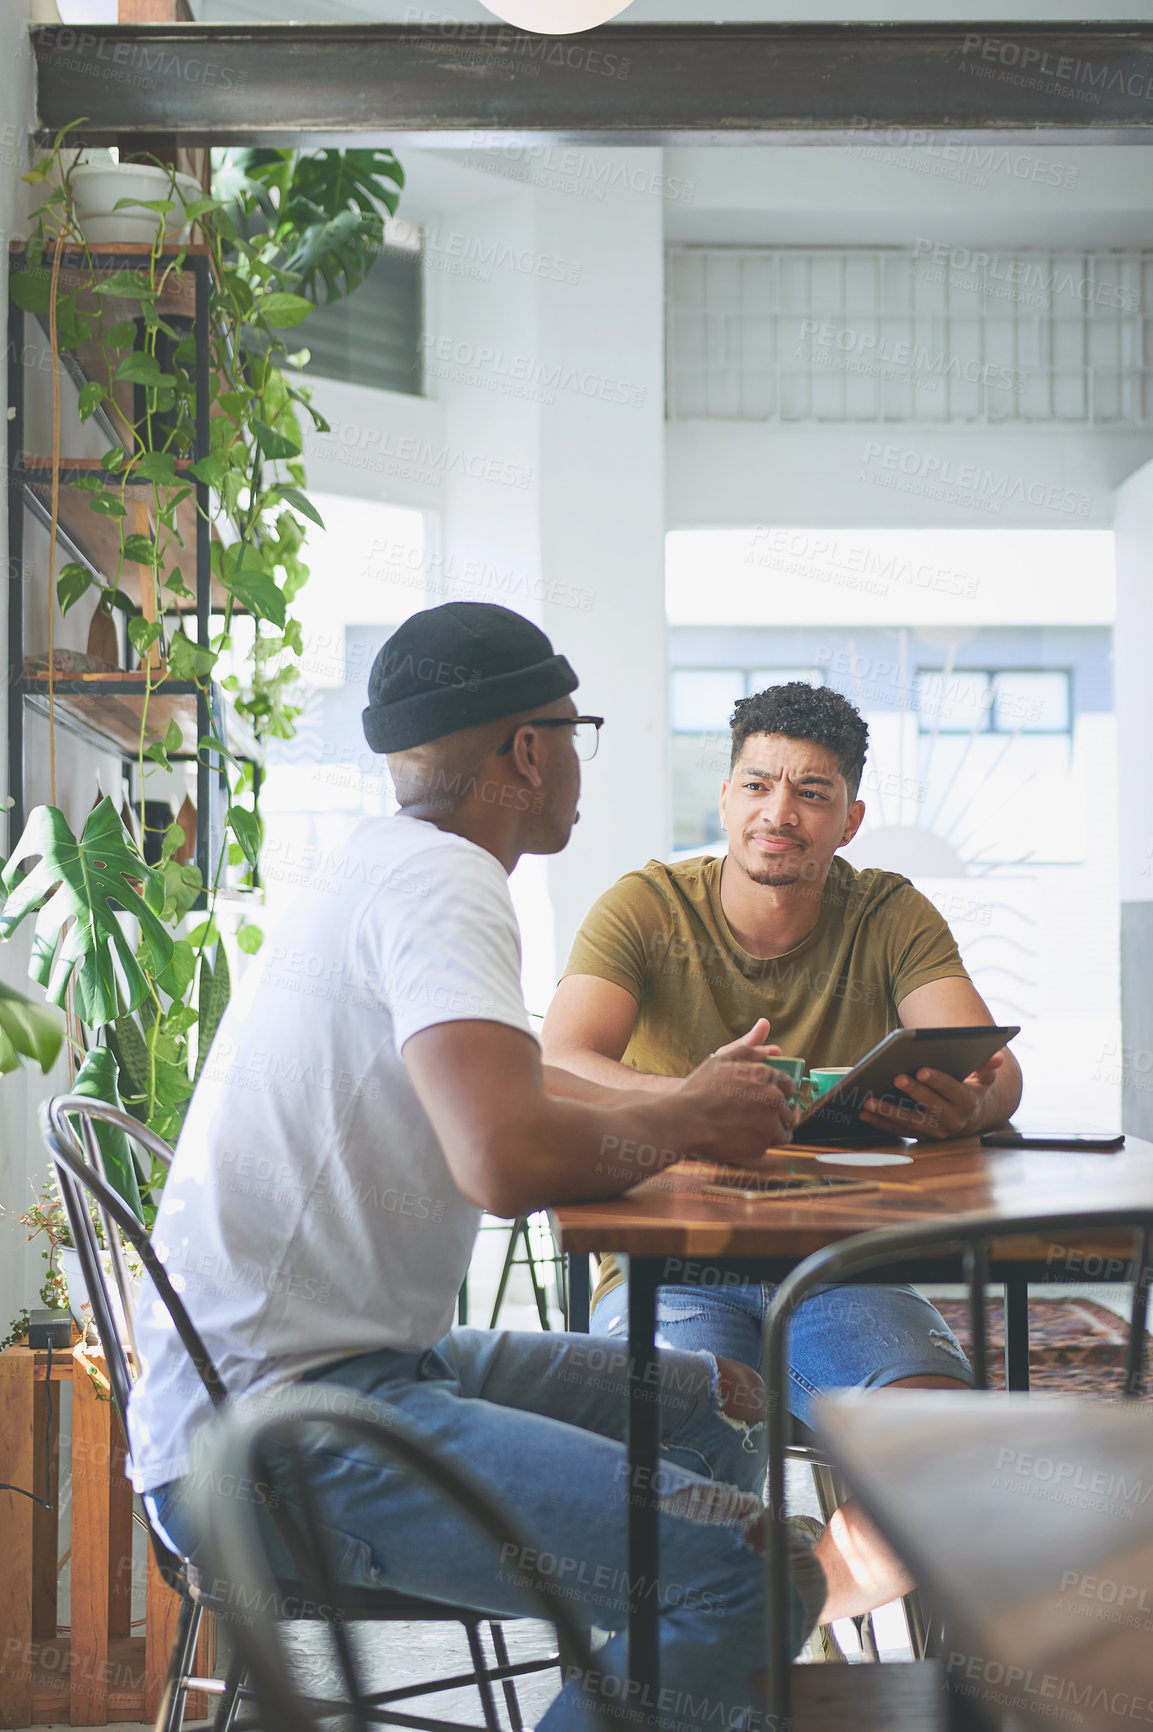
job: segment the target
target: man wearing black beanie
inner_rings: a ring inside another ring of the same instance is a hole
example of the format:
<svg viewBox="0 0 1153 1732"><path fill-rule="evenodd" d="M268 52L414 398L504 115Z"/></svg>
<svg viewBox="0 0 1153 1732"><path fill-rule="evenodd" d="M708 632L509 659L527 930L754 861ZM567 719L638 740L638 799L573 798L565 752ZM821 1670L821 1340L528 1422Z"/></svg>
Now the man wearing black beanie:
<svg viewBox="0 0 1153 1732"><path fill-rule="evenodd" d="M302 1381L402 1413L444 1458L479 1476L544 1551L562 1561L570 1604L587 1625L621 1632L627 1616L626 1355L608 1355L591 1375L588 1336L493 1332L449 1327L482 1210L512 1217L564 1200L617 1194L672 1161L699 1155L753 1167L790 1134L789 1084L766 1066L765 1023L718 1051L665 1097L615 1091L543 1066L520 991L520 941L506 878L523 854L559 852L577 819L581 759L593 756L602 719L577 714L574 671L535 625L499 606L455 602L414 616L383 645L372 670L363 727L370 746L386 755L402 811L356 825L338 873L301 891L269 935L224 1018L188 1115L153 1236L232 1398ZM735 1488L748 1453L761 1450L759 1383L735 1364L700 1354L661 1353L661 1701L696 1701L683 1724L737 1726L756 1706L765 1630L761 1500ZM313 1481L326 1527L345 1538L346 1579L498 1612L532 1613L534 1603L477 1532L425 1492L336 1442L318 1457ZM174 1540L195 1558L198 1536L188 1497L193 1431L207 1415L204 1395L166 1318L149 1315L137 1343L146 1367L129 1406L134 1476ZM842 1590L797 1542L790 1608L794 1653L815 1623L840 1616ZM580 1676L569 1680L541 1722L547 1732L576 1732L596 1709ZM624 1637L618 1633L597 1654L606 1701L623 1699Z"/></svg>

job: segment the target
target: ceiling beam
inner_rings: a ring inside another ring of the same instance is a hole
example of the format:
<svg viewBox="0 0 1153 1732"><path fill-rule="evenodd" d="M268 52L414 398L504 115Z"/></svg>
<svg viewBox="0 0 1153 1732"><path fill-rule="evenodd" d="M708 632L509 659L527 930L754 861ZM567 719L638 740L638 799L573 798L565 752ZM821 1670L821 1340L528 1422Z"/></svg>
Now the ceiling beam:
<svg viewBox="0 0 1153 1732"><path fill-rule="evenodd" d="M544 38L504 25L133 25L33 27L41 127L47 137L79 115L88 120L71 138L102 145L133 135L166 135L183 145L367 143L510 143L522 140L616 144L847 142L873 129L891 143L916 143L916 134L1054 143L1141 142L1153 137L1153 24L1143 22L1044 24L612 25L577 36Z"/></svg>

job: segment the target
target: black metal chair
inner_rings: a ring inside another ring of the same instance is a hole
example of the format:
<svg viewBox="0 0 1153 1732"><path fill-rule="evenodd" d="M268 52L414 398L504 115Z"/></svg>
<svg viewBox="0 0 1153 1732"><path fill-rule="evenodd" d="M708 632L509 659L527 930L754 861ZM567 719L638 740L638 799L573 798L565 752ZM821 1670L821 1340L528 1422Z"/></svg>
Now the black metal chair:
<svg viewBox="0 0 1153 1732"><path fill-rule="evenodd" d="M1130 1398L1141 1395L1143 1386L1149 1269L1153 1247L1153 1207L1096 1211L1079 1207L1010 1218L979 1214L866 1232L812 1254L781 1282L765 1320L763 1366L768 1408L769 1505L774 1518L767 1523L766 1578L769 1725L791 1725L791 1664L779 1658L788 1654L788 1539L785 1523L785 1460L789 1438L785 1390L788 1362L788 1331L792 1314L817 1286L853 1281L882 1271L887 1279L902 1279L901 1266L911 1259L960 1252L969 1289L971 1361L978 1390L987 1389L987 1325L985 1300L995 1244L1057 1232L1089 1239L1102 1232L1131 1230L1134 1248L1128 1273L1133 1289L1123 1395ZM852 1691L851 1673L844 1686Z"/></svg>
<svg viewBox="0 0 1153 1732"><path fill-rule="evenodd" d="M434 1723L395 1709L394 1703L417 1693L412 1689L367 1691L343 1619L333 1616L325 1620L344 1688L339 1702L303 1693L292 1681L292 1659L285 1649L279 1599L284 1594L270 1555L271 1528L274 1524L293 1562L298 1587L321 1605L339 1605L343 1595L309 1478L318 1431L329 1448L335 1432L380 1455L382 1467L391 1457L427 1484L435 1497L493 1541L494 1556L526 1558L518 1573L557 1634L563 1666L586 1676L595 1673L587 1638L559 1591L531 1560L536 1556L525 1535L459 1472L429 1452L428 1443L398 1415L383 1416L347 1391L315 1386L286 1388L255 1404L225 1410L201 1435L197 1477L198 1528L204 1533L204 1556L217 1584L236 1584L240 1591L230 1624L265 1725L286 1732L311 1732L332 1715L351 1716L359 1732L380 1724L424 1728ZM242 1485L263 1487L273 1483L284 1496L266 1503L224 1494ZM529 1663L508 1670L517 1675L529 1669Z"/></svg>
<svg viewBox="0 0 1153 1732"><path fill-rule="evenodd" d="M545 1331L551 1330L548 1312L548 1297L545 1286L544 1270L550 1267L564 1329L568 1328L568 1297L562 1258L551 1238L551 1228L546 1214L537 1213L516 1217L509 1228L506 1252L488 1324L489 1329L497 1326L513 1268L522 1267L527 1270L541 1327ZM518 1247L523 1247L523 1253L518 1255ZM551 1247L546 1249L546 1236Z"/></svg>
<svg viewBox="0 0 1153 1732"><path fill-rule="evenodd" d="M171 1165L172 1149L128 1114L89 1097L57 1096L41 1105L41 1132L54 1162L61 1196L75 1243L107 1366L112 1396L127 1437L127 1404L139 1361L134 1338L135 1296L124 1253L125 1244L136 1254L170 1318L214 1406L223 1407L228 1392L142 1224L107 1180L94 1123L112 1124L163 1164ZM511 1732L524 1732L515 1678L559 1666L557 1654L512 1666L500 1620L474 1611L384 1590L344 1590L322 1604L336 1609L341 1619L371 1622L443 1622L463 1627L474 1671L395 1693L412 1695L475 1684L488 1732L501 1732L492 1686L500 1683ZM156 1726L159 1732L180 1732L189 1691L218 1696L215 1732L229 1732L245 1692L242 1657L233 1655L226 1681L195 1676L191 1670L203 1611L227 1614L228 1609L204 1590L197 1567L174 1550L144 1499L153 1554L163 1579L181 1596L180 1614ZM280 1584L279 1605L289 1621L315 1621L324 1615L295 1583ZM112 1272L106 1272L92 1208L103 1228ZM484 1651L481 1630L487 1624L496 1662L491 1665ZM431 1727L452 1722L411 1720L406 1723ZM124 1343L113 1297L113 1287L123 1318Z"/></svg>

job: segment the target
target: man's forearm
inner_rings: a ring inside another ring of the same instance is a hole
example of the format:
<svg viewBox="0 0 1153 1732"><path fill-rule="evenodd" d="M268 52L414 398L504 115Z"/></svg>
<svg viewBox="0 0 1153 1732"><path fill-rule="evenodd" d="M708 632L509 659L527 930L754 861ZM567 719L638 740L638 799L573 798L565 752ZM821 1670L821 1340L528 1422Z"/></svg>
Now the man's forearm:
<svg viewBox="0 0 1153 1732"><path fill-rule="evenodd" d="M667 1095L678 1087L680 1079L639 1072L617 1061L587 1049L563 1049L546 1053L546 1076L551 1072L598 1086L596 1094L577 1093L575 1080L572 1089L545 1081L549 1094L563 1094L575 1099L591 1099L607 1103L608 1091L634 1091L654 1095Z"/></svg>
<svg viewBox="0 0 1153 1732"><path fill-rule="evenodd" d="M598 1100L559 1097L549 1088L550 1110L544 1123L529 1126L511 1140L504 1177L510 1193L508 1204L491 1212L511 1215L525 1213L557 1203L615 1195L677 1161L695 1154L719 1156L711 1126L699 1111L618 1090L597 1090Z"/></svg>
<svg viewBox="0 0 1153 1732"><path fill-rule="evenodd" d="M554 1063L545 1062L541 1067L546 1094L553 1098L577 1101L604 1107L620 1107L627 1092L649 1098L649 1091L644 1090L643 1085L650 1079L623 1066L616 1067L623 1075L621 1083L605 1084ZM676 1085L676 1079L651 1079Z"/></svg>

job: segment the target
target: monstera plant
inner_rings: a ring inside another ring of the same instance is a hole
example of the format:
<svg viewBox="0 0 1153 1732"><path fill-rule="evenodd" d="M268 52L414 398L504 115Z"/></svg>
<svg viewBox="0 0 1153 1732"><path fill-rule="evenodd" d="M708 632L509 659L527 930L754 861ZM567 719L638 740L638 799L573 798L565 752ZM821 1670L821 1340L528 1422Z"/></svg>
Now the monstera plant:
<svg viewBox="0 0 1153 1732"><path fill-rule="evenodd" d="M121 610L150 695L169 676L203 686L217 677L258 741L291 737L301 707L294 699L302 641L291 603L308 574L301 555L309 521L324 527L306 492L300 414L327 430L298 374L307 357L294 332L317 305L357 289L378 256L404 177L388 150L250 151L226 161L216 190L184 207L209 248L212 286L210 311L211 449L195 453L196 345L165 318L165 291L184 269L184 253L164 233L175 199L154 201L158 236L150 253L112 276L93 262L70 198L72 163L64 136L27 178L46 189L22 269L10 279L16 304L46 318L55 360L69 348L83 354L88 378L78 397L82 421L100 411L117 436L101 460L103 474L74 481L119 532L119 563L101 578L77 562L58 572L57 598L62 614L95 589L98 611ZM160 740L142 719L138 758L140 810L127 814L106 796L89 811L79 836L54 804L35 808L0 875L0 940L8 939L35 915L29 975L65 1014L77 1089L119 1104L170 1142L178 1133L231 989L216 900L227 868L242 887L256 883L262 833L253 765L233 758L224 739L206 735L197 748L227 784L227 841L205 878L186 858L186 833L178 822L154 835L145 862L145 789L153 765L167 771L180 737L174 723ZM193 479L211 489L212 574L225 593L217 635L203 644L169 623L189 598L176 557L179 505L194 494ZM24 1061L51 1065L62 1039L57 1015L0 986L0 1073ZM163 1175L136 1167L124 1144L104 1147L109 1178L145 1221L150 1221ZM133 606L119 584L125 562L135 565L151 607ZM150 534L142 534L125 500L149 489ZM261 930L245 917L235 935L241 950L257 950ZM251 618L245 648L234 628L237 607ZM54 491L62 484L58 430L53 449ZM63 247L70 249L69 276L61 285Z"/></svg>

